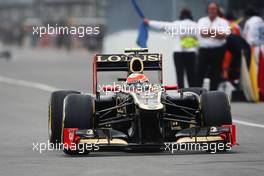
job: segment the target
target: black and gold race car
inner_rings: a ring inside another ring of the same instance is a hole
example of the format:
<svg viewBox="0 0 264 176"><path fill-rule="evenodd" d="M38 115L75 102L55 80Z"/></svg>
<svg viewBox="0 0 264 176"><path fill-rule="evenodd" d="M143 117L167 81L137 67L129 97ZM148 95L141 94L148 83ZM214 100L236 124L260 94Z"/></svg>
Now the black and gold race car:
<svg viewBox="0 0 264 176"><path fill-rule="evenodd" d="M148 49L127 49L124 54L98 54L94 56L93 69L93 94L88 94L75 91L64 90L52 92L49 107L49 141L55 145L61 143L63 146L63 151L67 154L75 155L80 154L86 154L92 151L118 150L131 151L160 151L166 149L167 144L187 144L191 143L198 144L220 143L226 146L223 148L235 146L236 142L236 128L232 121L229 100L225 93L217 91L207 91L202 88L186 88L180 89L173 85L162 85L162 54L148 53ZM127 79L118 78L120 84L110 85L99 85L97 74L99 72L107 72L110 71L121 71L127 73ZM144 73L146 71L153 71L158 73L158 78L159 82L156 84L151 83Z"/></svg>

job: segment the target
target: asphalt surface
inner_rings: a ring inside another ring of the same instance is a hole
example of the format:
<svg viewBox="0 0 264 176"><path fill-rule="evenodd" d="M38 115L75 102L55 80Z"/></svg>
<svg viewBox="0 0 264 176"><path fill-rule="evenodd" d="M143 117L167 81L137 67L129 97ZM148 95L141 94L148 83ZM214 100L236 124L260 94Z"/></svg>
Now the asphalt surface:
<svg viewBox="0 0 264 176"><path fill-rule="evenodd" d="M15 83L6 81L5 78L11 78L17 80L21 80L40 83L64 89L75 89L89 92L91 89L91 55L83 50L72 52L67 52L60 50L46 50L13 49L14 59L8 62L0 58L0 77L3 77L0 86L0 175L4 176L21 175L19 176L40 175L123 175L188 175L192 176L209 175L214 175L263 176L264 172L264 143L263 139L264 127L254 127L254 124L264 125L264 104L238 103L232 103L232 111L234 119L253 123L253 125L238 124L238 141L239 145L227 153L211 154L203 152L184 152L180 151L173 154L167 152L159 153L129 153L109 152L93 153L84 157L69 157L64 155L62 151L45 151L41 153L33 149L33 143L47 142L48 138L47 129L49 90L44 90L28 86L18 85ZM105 81L115 77L114 75L106 74L104 77Z"/></svg>

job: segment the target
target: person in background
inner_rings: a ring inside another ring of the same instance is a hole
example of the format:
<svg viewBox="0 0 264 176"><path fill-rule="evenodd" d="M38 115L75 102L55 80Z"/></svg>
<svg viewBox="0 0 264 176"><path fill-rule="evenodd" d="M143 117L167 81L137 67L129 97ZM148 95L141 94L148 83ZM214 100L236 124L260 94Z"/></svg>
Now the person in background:
<svg viewBox="0 0 264 176"><path fill-rule="evenodd" d="M225 55L223 63L223 79L226 80L230 81L237 89L240 89L240 81L239 83L240 76L241 62L242 58L242 54L244 55L247 62L249 62L250 56L250 47L243 37L242 39L241 33L241 29L239 25L242 19L237 19L233 13L233 12L229 11L224 16L226 20L228 20L231 31L231 34L227 37L226 48L227 49Z"/></svg>
<svg viewBox="0 0 264 176"><path fill-rule="evenodd" d="M174 62L176 70L177 78L177 83L179 88L184 88L184 73L188 74L187 75L187 80L190 87L195 86L195 67L197 47L198 44L197 35L195 31L197 28L197 23L193 21L193 18L190 10L187 9L183 9L180 14L180 21L168 22L157 21L146 19L144 19L145 24L148 24L152 28L166 32L166 31L175 38L174 52L173 54Z"/></svg>
<svg viewBox="0 0 264 176"><path fill-rule="evenodd" d="M206 77L210 78L210 90L217 90L219 84L221 80L222 63L224 58L226 40L227 36L231 33L228 21L218 16L219 12L219 7L217 3L211 2L208 6L207 10L208 16L200 18L198 22L198 27L200 31L198 36L200 49L199 47L198 66L199 86L202 86L204 78Z"/></svg>
<svg viewBox="0 0 264 176"><path fill-rule="evenodd" d="M253 91L253 95L251 98L254 102L258 102L260 100L264 101L264 60L263 53L264 47L263 49L264 43L264 22L257 11L256 12L256 8L250 7L249 6L245 12L245 15L247 19L245 23L243 32L243 36L249 44L251 48L251 54L249 68L249 72L251 80L251 86Z"/></svg>
<svg viewBox="0 0 264 176"><path fill-rule="evenodd" d="M233 35L235 35L240 36L241 34L241 27L239 25L242 20L242 18L237 19L232 11L228 11L225 15L225 19L228 20L231 31Z"/></svg>
<svg viewBox="0 0 264 176"><path fill-rule="evenodd" d="M259 33L261 26L263 29L262 23L263 25L263 20L260 16L258 12L252 7L248 7L245 12L245 15L247 19L244 26L243 32L243 36L246 40L251 46L258 45L260 45L260 43L258 43L263 41L259 41Z"/></svg>

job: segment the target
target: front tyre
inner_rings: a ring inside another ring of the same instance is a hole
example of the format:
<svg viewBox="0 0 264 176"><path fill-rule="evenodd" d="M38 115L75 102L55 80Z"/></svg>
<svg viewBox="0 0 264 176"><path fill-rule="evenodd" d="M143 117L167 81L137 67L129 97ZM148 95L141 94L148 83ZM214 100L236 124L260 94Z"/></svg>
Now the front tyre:
<svg viewBox="0 0 264 176"><path fill-rule="evenodd" d="M227 96L224 92L216 91L209 91L211 92L206 92L201 95L201 113L203 125L207 127L213 126L217 126L228 125L232 124L231 109L229 101Z"/></svg>
<svg viewBox="0 0 264 176"><path fill-rule="evenodd" d="M77 95L73 94L66 97L64 103L64 128L69 128L88 129L92 129L94 125L93 118L95 108L94 107L94 99L92 96L88 95ZM64 148L63 152L69 155L87 154L90 152L88 151L80 153L78 150L74 151L69 149Z"/></svg>
<svg viewBox="0 0 264 176"><path fill-rule="evenodd" d="M49 110L48 127L49 139L50 143L55 144L60 143L61 141L62 122L63 114L63 102L65 97L70 94L80 94L80 92L68 90L62 90L58 91L52 92L49 104Z"/></svg>

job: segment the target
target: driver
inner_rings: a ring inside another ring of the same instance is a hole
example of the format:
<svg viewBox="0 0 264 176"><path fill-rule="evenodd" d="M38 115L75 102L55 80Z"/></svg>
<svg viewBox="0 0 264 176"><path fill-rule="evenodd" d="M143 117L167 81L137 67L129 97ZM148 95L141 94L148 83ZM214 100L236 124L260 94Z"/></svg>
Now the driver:
<svg viewBox="0 0 264 176"><path fill-rule="evenodd" d="M141 73L133 73L129 75L126 81L126 83L128 86L130 91L141 91L139 90L143 91L147 88L149 87L149 81L148 77Z"/></svg>

